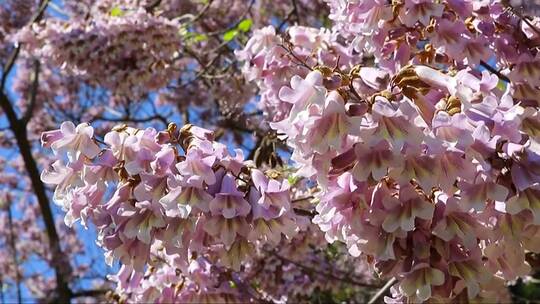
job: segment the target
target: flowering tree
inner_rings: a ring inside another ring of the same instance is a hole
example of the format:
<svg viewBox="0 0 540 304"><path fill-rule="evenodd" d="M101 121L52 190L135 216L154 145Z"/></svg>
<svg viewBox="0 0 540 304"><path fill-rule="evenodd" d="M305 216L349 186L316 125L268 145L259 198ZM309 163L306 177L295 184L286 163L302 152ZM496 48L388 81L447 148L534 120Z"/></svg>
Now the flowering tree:
<svg viewBox="0 0 540 304"><path fill-rule="evenodd" d="M507 302L522 296L514 282L530 280L538 270L540 247L540 117L538 113L540 22L536 1L470 0L320 0L145 0L26 1L8 0L0 4L0 62L3 66L0 91L1 197L2 208L0 237L3 272L0 277L1 296L23 301L26 293L43 301L71 302L85 298L123 302L288 302L322 301L393 302ZM36 259L44 263L43 271L34 271Z"/></svg>

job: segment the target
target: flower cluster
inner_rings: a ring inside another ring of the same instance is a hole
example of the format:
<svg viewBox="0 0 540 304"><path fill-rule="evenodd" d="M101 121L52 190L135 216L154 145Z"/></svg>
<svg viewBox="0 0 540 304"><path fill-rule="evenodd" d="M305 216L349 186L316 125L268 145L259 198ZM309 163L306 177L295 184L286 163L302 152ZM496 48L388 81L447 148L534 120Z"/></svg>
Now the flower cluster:
<svg viewBox="0 0 540 304"><path fill-rule="evenodd" d="M106 134L104 138L105 148L100 148L95 140L92 127L84 123L77 126L69 122L64 122L59 130L45 132L42 137L43 146L52 148L59 159L41 174L44 183L56 185L54 201L66 211L65 222L68 226L79 220L86 226L91 221L98 230L98 243L105 251L109 263L116 259L141 275L148 265L160 264L162 260L170 261L174 268L187 272L194 256L204 256L218 266L239 270L243 261L248 260L257 244L278 244L283 236L290 238L296 234L299 222L291 206L288 181L277 178L271 178L244 161L241 149L231 154L225 145L215 142L210 131L190 125L178 130L172 123L167 130L159 132L151 128L140 130L121 126Z"/></svg>
<svg viewBox="0 0 540 304"><path fill-rule="evenodd" d="M540 176L537 170L540 159L538 119L535 97L522 94L525 85L537 95L534 59L537 53L512 33L517 31L526 35L536 31L527 28L513 12L498 1L452 1L446 4L428 0L389 3L385 1L329 1L335 23L334 31L349 43L349 50L360 57L374 56L374 67L366 67L367 62L340 69L319 60L314 63L297 56L303 70L290 78L290 85L270 90L280 101L290 105L284 119L270 124L287 141L300 174L317 181L321 189L314 222L324 231L329 242L344 241L353 256L368 256L383 277L396 277L399 282L393 301L421 301L465 298L471 300L504 301L507 294L501 292L504 282L528 274L530 267L526 260L526 253L540 251L534 241L540 237L538 208ZM279 44L278 39L253 39L246 49L260 50L255 66L270 66L275 56L272 48ZM255 79L265 94L267 73L253 73L252 64L244 70L247 79ZM494 58L503 68L496 74L476 69ZM288 50L301 49L307 42L302 41Z"/></svg>
<svg viewBox="0 0 540 304"><path fill-rule="evenodd" d="M97 16L90 22L75 22L67 24L60 21L47 23L44 27L35 26L19 33L19 41L25 43L26 48L33 54L43 57L65 70L68 74L80 76L91 84L102 86L117 94L135 98L142 96L150 91L162 88L177 76L178 70L175 66L175 62L178 58L181 41L177 23L162 17L155 17L141 9L123 12L119 7L120 12L117 16L110 16L109 12Z"/></svg>
<svg viewBox="0 0 540 304"><path fill-rule="evenodd" d="M243 49L236 52L237 58L244 63L242 70L247 80L256 82L260 90L260 107L264 110L270 121L281 121L291 109L291 104L279 96L279 89L289 83L289 79L294 76L306 76L305 65L313 65L329 66L346 70L359 61L350 56L344 46L339 43L336 35L326 29L319 29L300 26L293 26L287 29L288 38L284 39L276 33L276 29L272 25L255 31Z"/></svg>
<svg viewBox="0 0 540 304"><path fill-rule="evenodd" d="M151 267L143 273L138 272L129 266L123 265L117 274L109 276L110 280L115 283L117 287L112 299L120 302L129 301L152 303L213 303L248 302L252 299L247 292L234 287L234 280L228 275L225 279L226 274L218 267L212 264L206 259L201 256L191 261L185 273L179 272L177 268L165 263L157 267Z"/></svg>
<svg viewBox="0 0 540 304"><path fill-rule="evenodd" d="M352 296L359 301L363 301L370 290L366 287L378 286L375 282L369 283L370 270L366 261L351 258L344 247L330 245L325 241L323 233L315 226L311 225L290 240L284 240L277 246L260 246L249 262L245 263L242 272L230 272L225 268L212 264L210 260L200 256L191 261L186 271L180 271L174 267L174 261L164 256L161 264L154 265L142 273L134 271L132 267L124 265L117 274L108 277L117 287L111 299L128 302L189 303L210 303L264 301L276 303L303 302L321 295L330 296L340 299Z"/></svg>
<svg viewBox="0 0 540 304"><path fill-rule="evenodd" d="M332 288L305 274L305 263L322 264L329 276L345 277L304 247L297 231L313 231L295 211L308 212L328 243L344 242L352 261L368 261L383 279L396 278L397 282L386 301L392 303L465 301L500 302L509 300L505 283L530 273L529 252L540 252L540 118L538 110L540 19L526 17L503 0L401 0L328 0L332 29L291 25L282 36L282 26L301 16L295 7L282 25L255 30L243 49L235 52L246 80L259 88L261 108L280 140L286 142L299 175L315 185L316 210L292 208L290 185L278 171L260 171L238 151L232 153L207 130L188 125L179 130L172 124L166 131L138 130L119 125L100 140L88 124L63 123L60 130L45 132L41 142L55 152L58 160L41 175L44 182L55 185L54 201L66 210L65 224L92 222L98 229L98 244L105 249L108 261L120 260L123 267L114 279L119 285L118 293L138 302L282 300L285 292L293 299L304 300L302 291L284 286L294 283L306 292ZM44 38L25 40L29 47L45 42L43 52L76 73L102 79L112 90L129 91L141 84L155 90L171 80L179 29L171 22L138 7L132 10L121 5L111 7L117 16L105 18L107 24L100 30L100 21L54 31L55 26L39 32ZM233 100L249 100L251 86L222 76L208 77L215 83L235 83L212 91L198 89L202 82L175 91L171 99L196 91ZM268 280L258 283L266 293L261 295L245 282L257 277L264 268L269 270ZM91 43L104 48L105 59L87 60ZM125 65L132 49L144 64ZM230 60L216 55L203 71ZM202 8L193 20L217 9L212 3ZM110 1L102 1L103 6L97 14L111 14ZM215 40L209 36L200 37L200 45L214 46ZM296 246L306 253L302 262L288 246ZM161 44L147 44L163 33L161 27L168 28ZM207 24L212 29L222 25L219 19ZM230 6L234 16L243 10L237 6ZM321 243L310 238L309 243L316 248ZM265 281L280 281L279 287ZM175 2L167 2L172 13ZM126 32L124 22L131 22ZM159 81L155 86L146 81Z"/></svg>
<svg viewBox="0 0 540 304"><path fill-rule="evenodd" d="M331 11L330 17L334 22L334 30L350 40L350 46L357 52L374 56L379 66L391 71L396 72L411 62L434 65L451 65L459 69L478 66L494 59L501 67L501 73L508 76L515 89L514 98L536 104L535 98L539 66L539 61L534 47L540 39L536 18L532 21L522 20L518 0L512 8L507 1L494 0L482 1L465 0L442 2L427 0L394 1L390 6L386 1L373 0L365 1L333 1L328 1ZM526 12L535 10L531 2L531 7L526 7Z"/></svg>
<svg viewBox="0 0 540 304"><path fill-rule="evenodd" d="M525 252L539 250L532 240L539 237L539 224L536 206L540 179L536 172L540 154L537 132L537 111L514 104L509 91L502 92L496 88L497 80L484 71L481 80L465 70L452 77L426 66L406 67L392 79L393 90L383 92L369 100L344 99L338 90L328 90L323 84L324 75L315 70L303 78L292 78L290 87L281 88L280 96L293 105L287 119L270 125L283 134L293 149L293 158L307 177L316 177L323 190L314 220L326 234L328 242L339 240L347 243L350 253L355 256L362 254L372 256L380 272L385 276L396 276L401 279L400 292L414 301L454 297L465 291L470 299L483 298L492 287L494 278L512 280L518 276L527 274L530 268L525 262ZM410 95L409 89L418 90Z"/></svg>

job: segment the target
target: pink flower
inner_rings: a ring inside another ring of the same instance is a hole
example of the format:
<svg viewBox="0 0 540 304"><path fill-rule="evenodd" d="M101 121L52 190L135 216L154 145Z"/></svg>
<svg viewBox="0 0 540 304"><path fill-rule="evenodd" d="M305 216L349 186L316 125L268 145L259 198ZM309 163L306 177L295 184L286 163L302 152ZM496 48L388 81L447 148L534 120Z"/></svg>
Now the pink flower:
<svg viewBox="0 0 540 304"><path fill-rule="evenodd" d="M514 215L524 210L528 210L532 213L534 220L534 225L540 225L540 185L537 184L520 192L515 196L511 197L506 203L506 211L511 214Z"/></svg>
<svg viewBox="0 0 540 304"><path fill-rule="evenodd" d="M308 74L305 79L294 75L291 80L291 87L282 87L279 93L279 98L284 101L293 104L291 111L289 115L294 119L297 114L306 109L310 104L317 104L321 105L324 103L326 91L322 85L322 81L323 77L321 73L317 71L313 71Z"/></svg>
<svg viewBox="0 0 540 304"><path fill-rule="evenodd" d="M445 281L445 274L439 269L430 267L430 265L423 263L421 263L414 266L413 268L405 277L401 282L399 286L401 292L403 292L406 296L415 298L421 301L425 301L431 298L433 290L432 289L433 286L441 286Z"/></svg>
<svg viewBox="0 0 540 304"><path fill-rule="evenodd" d="M459 206L459 200L453 197L451 197L446 199L444 206L444 213L442 218L438 220L433 230L433 234L439 237L446 242L453 240L456 237L462 240L464 244L468 248L474 248L477 244L477 238L479 234L478 227L479 225L474 216L466 212L463 212Z"/></svg>
<svg viewBox="0 0 540 304"><path fill-rule="evenodd" d="M82 162L80 161L66 166L59 160L52 164L49 168L45 169L41 174L41 179L44 183L56 185L56 186L53 198L56 204L67 207L66 204L69 204L69 201L66 201L66 196L70 190L79 186L83 186L84 184L79 172L82 168Z"/></svg>
<svg viewBox="0 0 540 304"><path fill-rule="evenodd" d="M389 171L393 167L397 166L399 162L397 158L386 140L382 140L372 146L368 146L368 144L358 143L354 146L354 150L356 157L356 161L354 166L351 171L352 175L359 181L366 181L370 176L377 181L384 177Z"/></svg>
<svg viewBox="0 0 540 304"><path fill-rule="evenodd" d="M226 174L221 181L221 187L219 191L215 196L215 197L209 204L209 208L213 216L221 215L227 219L231 219L235 217L245 217L250 213L251 207L247 201L243 198L243 194L236 188L235 179L230 174Z"/></svg>
<svg viewBox="0 0 540 304"><path fill-rule="evenodd" d="M264 175L261 171L255 169L251 171L252 178L255 188L250 191L250 201L254 219L261 218L268 220L279 217L284 213L290 209L289 185L287 181L280 182L276 180L270 179Z"/></svg>
<svg viewBox="0 0 540 304"><path fill-rule="evenodd" d="M65 216L64 221L67 226L72 227L74 222L80 219L84 227L87 228L87 219L93 217L93 212L100 204L105 193L106 188L103 182L94 184L85 186L85 187L77 189L68 193L66 199L71 202Z"/></svg>
<svg viewBox="0 0 540 304"><path fill-rule="evenodd" d="M230 248L237 238L237 236L247 237L250 229L244 217L230 218L226 218L222 216L212 216L205 221L204 229L207 233L216 238L225 245L226 249Z"/></svg>
<svg viewBox="0 0 540 304"><path fill-rule="evenodd" d="M409 27L413 27L418 21L424 26L429 25L430 17L441 17L442 13L444 9L444 5L439 3L434 3L430 0L409 0L411 1L405 1L404 9L400 10L399 18L405 25Z"/></svg>
<svg viewBox="0 0 540 304"><path fill-rule="evenodd" d="M467 288L467 295L469 299L475 298L479 293L481 289L480 284L489 282L490 276L485 269L482 262L478 260L472 259L470 260L460 261L456 261L449 264L449 273L451 276L460 278L463 281Z"/></svg>
<svg viewBox="0 0 540 304"><path fill-rule="evenodd" d="M167 194L162 197L159 201L163 206L167 216L174 217L187 218L191 212L193 207L204 212L209 212L209 202L213 200L213 197L204 190L195 185L191 185L188 183L184 183L170 179L168 183L170 190Z"/></svg>
<svg viewBox="0 0 540 304"><path fill-rule="evenodd" d="M382 224L384 230L391 233L400 228L404 231L412 231L415 227L415 219L418 218L426 220L432 220L434 209L434 205L429 202L418 194L412 186L407 186L407 185L399 190L399 198L392 197L388 196L383 199L383 204L388 213Z"/></svg>
<svg viewBox="0 0 540 304"><path fill-rule="evenodd" d="M423 135L419 130L412 125L413 118L403 112L402 108L391 103L383 97L377 97L372 107L373 119L377 126L376 127L373 134L369 137L374 141L380 141L380 139L386 139L391 145L393 149L400 150L406 141L412 144L417 144L421 142Z"/></svg>
<svg viewBox="0 0 540 304"><path fill-rule="evenodd" d="M281 237L282 234L286 236L289 240L295 235L297 226L295 222L290 217L285 215L275 219L266 220L261 218L257 219L253 221L253 229L249 233L247 237L248 239L253 241L258 240L262 240L276 246L278 245L282 238Z"/></svg>
<svg viewBox="0 0 540 304"><path fill-rule="evenodd" d="M95 143L92 138L94 133L93 128L86 123L79 124L76 128L72 122L63 122L60 129L61 135L56 132L48 133L45 137L46 142L43 142L44 145L50 145L55 153L61 153L66 152L71 162L73 162L77 160L81 154L89 158L94 158L99 153L100 149Z"/></svg>
<svg viewBox="0 0 540 304"><path fill-rule="evenodd" d="M464 34L468 31L462 21L452 22L446 19L442 19L438 21L436 30L432 34L431 41L435 47L440 48L444 48L445 53L449 54L453 58L460 59L464 57L464 51L465 45Z"/></svg>
<svg viewBox="0 0 540 304"><path fill-rule="evenodd" d="M462 205L463 211L469 211L471 208L477 211L483 211L488 199L497 202L502 202L506 200L508 194L508 190L504 186L491 182L485 181L481 181L481 182L473 184L466 182L460 182L459 186L461 190L461 196L462 198L460 204Z"/></svg>
<svg viewBox="0 0 540 304"><path fill-rule="evenodd" d="M520 276L523 276L529 273L531 269L529 265L525 261L525 254L518 242L506 242L501 244L493 243L487 246L483 253L487 257L488 261L486 266L493 272L501 272L504 278L508 280L513 280Z"/></svg>
<svg viewBox="0 0 540 304"><path fill-rule="evenodd" d="M187 153L184 161L178 163L176 166L180 175L189 176L200 177L200 180L208 185L213 185L216 181L215 173L212 168L216 160L216 156L211 155L205 156L200 150L196 149L190 149Z"/></svg>
<svg viewBox="0 0 540 304"><path fill-rule="evenodd" d="M151 244L151 241L156 228L161 228L166 226L166 225L162 208L157 202L141 201L143 202L137 202L134 207L125 203L119 210L119 215L127 218L122 231L125 236L130 239L137 239L146 244Z"/></svg>
<svg viewBox="0 0 540 304"><path fill-rule="evenodd" d="M359 129L361 117L349 117L346 113L344 102L337 92L333 92L328 95L320 116L316 115L310 116L309 121L305 126L307 133L305 134L306 138L306 143L310 145L314 151L322 154L326 152L330 149L340 149L349 134L355 134L355 130ZM318 110L318 108L313 108L313 110Z"/></svg>
<svg viewBox="0 0 540 304"><path fill-rule="evenodd" d="M158 176L163 176L167 174L170 170L172 165L175 160L176 155L173 149L169 147L165 147L155 155L155 160L149 165L152 169L154 174Z"/></svg>

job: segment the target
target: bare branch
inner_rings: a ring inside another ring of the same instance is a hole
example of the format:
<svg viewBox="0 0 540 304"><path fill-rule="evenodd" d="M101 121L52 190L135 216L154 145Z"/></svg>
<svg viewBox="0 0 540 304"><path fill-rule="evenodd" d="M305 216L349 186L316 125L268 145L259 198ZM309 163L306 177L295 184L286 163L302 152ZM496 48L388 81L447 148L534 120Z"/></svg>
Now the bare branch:
<svg viewBox="0 0 540 304"><path fill-rule="evenodd" d="M30 94L30 101L27 109L22 119L23 124L27 125L32 116L36 103L39 86L40 61L36 60L34 62L34 69L32 86Z"/></svg>
<svg viewBox="0 0 540 304"><path fill-rule="evenodd" d="M16 60L19 54L20 50L20 45L17 45L8 58L8 59L5 66L2 70L2 77L0 81L0 90L3 90L5 86L7 79L8 76L13 67Z"/></svg>
<svg viewBox="0 0 540 304"><path fill-rule="evenodd" d="M381 297L385 295L388 290L397 282L397 278L393 277L379 290L378 291L369 301L368 304L373 304L377 302Z"/></svg>
<svg viewBox="0 0 540 304"><path fill-rule="evenodd" d="M127 116L120 118L114 118L98 117L93 120L95 121L99 121L116 122L121 123L121 122L142 123L150 122L156 120L161 122L167 126L168 122L167 118L161 115L157 114L151 116L142 118L132 118ZM168 116L170 115L165 115Z"/></svg>

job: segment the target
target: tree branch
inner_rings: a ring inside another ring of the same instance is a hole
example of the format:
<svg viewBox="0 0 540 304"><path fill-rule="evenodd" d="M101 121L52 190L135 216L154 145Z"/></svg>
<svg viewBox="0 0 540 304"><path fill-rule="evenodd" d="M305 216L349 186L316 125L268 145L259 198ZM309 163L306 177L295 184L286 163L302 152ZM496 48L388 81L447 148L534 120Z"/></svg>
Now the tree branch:
<svg viewBox="0 0 540 304"><path fill-rule="evenodd" d="M32 154L32 149L28 137L26 126L22 121L17 118L17 115L10 101L3 91L0 91L0 106L6 115L13 133L30 179L42 214L49 242L52 258L51 265L55 271L56 281L56 301L63 303L68 303L71 293L68 283L71 272L69 261L62 250L49 201L44 184L41 182L39 170Z"/></svg>
<svg viewBox="0 0 540 304"><path fill-rule="evenodd" d="M157 114L151 116L142 118L132 118L128 117L116 118L112 118L98 117L93 120L96 121L118 122L144 123L149 122L150 122L154 120L157 120L161 122L165 125L169 124L167 120L164 116Z"/></svg>
<svg viewBox="0 0 540 304"><path fill-rule="evenodd" d="M39 85L40 61L36 60L34 62L34 69L32 86L29 105L22 119L23 124L27 125L31 118L36 104L37 97Z"/></svg>
<svg viewBox="0 0 540 304"><path fill-rule="evenodd" d="M20 45L17 45L13 51L8 58L8 59L5 66L2 70L2 77L0 81L0 89L2 92L4 88L9 74L12 69L20 51Z"/></svg>
<svg viewBox="0 0 540 304"><path fill-rule="evenodd" d="M88 297L93 297L104 296L107 292L111 291L107 289L95 289L93 290L87 290L77 291L72 293L71 298Z"/></svg>

